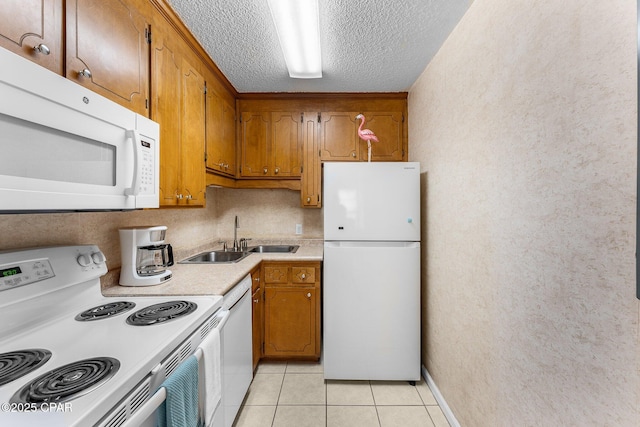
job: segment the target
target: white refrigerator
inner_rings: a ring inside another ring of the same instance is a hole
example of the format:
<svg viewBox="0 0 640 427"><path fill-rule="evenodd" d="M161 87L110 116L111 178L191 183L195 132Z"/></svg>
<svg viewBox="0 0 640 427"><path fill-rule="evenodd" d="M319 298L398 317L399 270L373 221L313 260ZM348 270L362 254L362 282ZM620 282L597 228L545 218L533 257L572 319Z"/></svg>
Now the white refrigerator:
<svg viewBox="0 0 640 427"><path fill-rule="evenodd" d="M415 381L420 379L420 165L413 162L343 163L324 163L324 254L323 277L323 362L325 379L357 380L400 380Z"/></svg>

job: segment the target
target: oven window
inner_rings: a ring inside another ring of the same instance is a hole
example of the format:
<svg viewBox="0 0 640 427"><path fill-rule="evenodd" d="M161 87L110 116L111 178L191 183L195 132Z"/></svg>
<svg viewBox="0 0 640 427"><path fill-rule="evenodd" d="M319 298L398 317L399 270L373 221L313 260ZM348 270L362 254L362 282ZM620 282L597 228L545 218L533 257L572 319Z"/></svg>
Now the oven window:
<svg viewBox="0 0 640 427"><path fill-rule="evenodd" d="M2 114L0 115L0 170L2 175L75 183L108 186L116 186L116 146L103 143Z"/></svg>

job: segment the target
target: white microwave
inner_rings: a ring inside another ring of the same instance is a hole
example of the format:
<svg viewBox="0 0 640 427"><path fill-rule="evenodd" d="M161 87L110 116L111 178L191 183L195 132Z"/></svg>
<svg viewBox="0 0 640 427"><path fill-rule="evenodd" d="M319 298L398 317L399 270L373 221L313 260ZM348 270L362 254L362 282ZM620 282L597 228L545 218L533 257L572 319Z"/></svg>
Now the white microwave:
<svg viewBox="0 0 640 427"><path fill-rule="evenodd" d="M0 47L0 154L0 213L27 212L123 210L159 207L159 125L71 81Z"/></svg>

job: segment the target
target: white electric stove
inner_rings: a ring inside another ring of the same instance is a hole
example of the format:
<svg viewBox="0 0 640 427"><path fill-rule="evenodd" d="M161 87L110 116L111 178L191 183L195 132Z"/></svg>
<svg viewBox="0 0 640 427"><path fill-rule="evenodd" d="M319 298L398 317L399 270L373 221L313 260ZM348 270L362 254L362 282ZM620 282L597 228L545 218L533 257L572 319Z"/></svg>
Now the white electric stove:
<svg viewBox="0 0 640 427"><path fill-rule="evenodd" d="M124 424L153 394L160 384L182 360L195 352L198 344L213 326L214 315L222 305L222 297L212 296L132 297L102 297L99 278L107 272L105 257L95 245L44 248L0 253L0 426L31 426L38 425L74 427L99 426L117 427Z"/></svg>

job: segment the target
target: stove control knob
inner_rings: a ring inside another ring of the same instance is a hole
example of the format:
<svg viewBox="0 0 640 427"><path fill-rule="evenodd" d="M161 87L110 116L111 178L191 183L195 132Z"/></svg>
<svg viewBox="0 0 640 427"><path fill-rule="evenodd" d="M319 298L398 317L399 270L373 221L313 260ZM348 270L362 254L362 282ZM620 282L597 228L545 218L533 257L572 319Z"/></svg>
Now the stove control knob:
<svg viewBox="0 0 640 427"><path fill-rule="evenodd" d="M91 257L94 263L99 264L101 264L105 262L106 260L106 258L102 252L96 252L92 253Z"/></svg>
<svg viewBox="0 0 640 427"><path fill-rule="evenodd" d="M80 266L85 267L86 267L93 263L92 262L91 256L88 254L82 254L77 257L77 261Z"/></svg>

